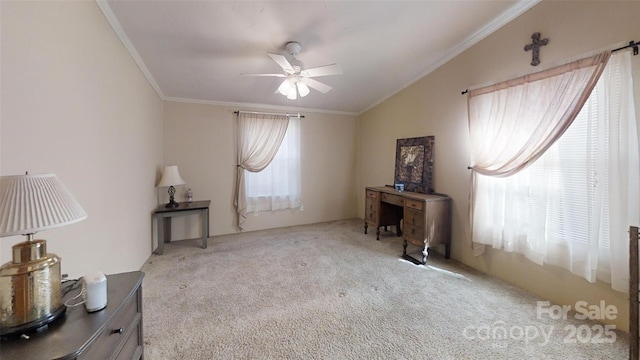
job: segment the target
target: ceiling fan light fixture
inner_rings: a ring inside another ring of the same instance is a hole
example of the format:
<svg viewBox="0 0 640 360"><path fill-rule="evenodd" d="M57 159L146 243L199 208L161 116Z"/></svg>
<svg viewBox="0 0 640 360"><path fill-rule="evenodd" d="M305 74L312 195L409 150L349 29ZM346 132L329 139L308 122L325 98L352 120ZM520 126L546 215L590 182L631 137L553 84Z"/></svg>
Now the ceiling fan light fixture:
<svg viewBox="0 0 640 360"><path fill-rule="evenodd" d="M292 85L287 94L286 95L289 100L296 100L297 98L297 90L295 84L292 83Z"/></svg>
<svg viewBox="0 0 640 360"><path fill-rule="evenodd" d="M292 57L289 59L283 55L274 53L267 53L271 59L281 67L284 74L243 74L250 76L267 76L272 77L285 78L281 83L275 93L279 93L291 100L295 100L299 97L305 97L310 94L310 87L324 94L331 90L331 87L323 83L311 78L322 76L338 75L343 73L338 64L332 64L306 69L301 61L295 57L301 51L302 47L300 43L296 42L287 42L286 49Z"/></svg>
<svg viewBox="0 0 640 360"><path fill-rule="evenodd" d="M282 95L287 96L288 96L292 89L295 91L295 87L293 82L288 78L281 83L281 84L278 89L278 90Z"/></svg>
<svg viewBox="0 0 640 360"><path fill-rule="evenodd" d="M304 97L308 95L310 91L309 87L303 82L302 81L298 81L297 84L297 89L299 93L300 97Z"/></svg>

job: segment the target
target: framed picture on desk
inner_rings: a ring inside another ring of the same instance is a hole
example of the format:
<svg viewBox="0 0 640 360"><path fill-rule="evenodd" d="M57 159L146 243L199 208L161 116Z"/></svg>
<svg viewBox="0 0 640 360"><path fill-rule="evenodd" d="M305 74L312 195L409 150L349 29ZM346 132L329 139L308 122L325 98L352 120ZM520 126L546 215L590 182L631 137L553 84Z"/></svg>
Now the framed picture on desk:
<svg viewBox="0 0 640 360"><path fill-rule="evenodd" d="M404 184L404 190L413 192L424 193L434 193L432 181L433 177L434 147L435 136L426 136L424 137L397 139L394 184Z"/></svg>

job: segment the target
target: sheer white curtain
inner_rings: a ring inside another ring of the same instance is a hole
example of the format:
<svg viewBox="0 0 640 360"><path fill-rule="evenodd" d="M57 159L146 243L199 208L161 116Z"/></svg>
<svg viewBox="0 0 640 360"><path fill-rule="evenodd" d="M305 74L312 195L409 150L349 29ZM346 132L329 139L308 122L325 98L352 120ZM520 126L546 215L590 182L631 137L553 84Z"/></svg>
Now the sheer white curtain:
<svg viewBox="0 0 640 360"><path fill-rule="evenodd" d="M621 52L612 56L597 84L584 105L564 134L541 156L522 171L508 177L474 176L473 242L523 254L537 264L551 264L563 267L593 283L597 279L611 283L615 290L626 291L628 287L628 247L626 243L628 226L639 222L638 207L640 200L638 145L631 75L630 52ZM528 122L533 114L523 114L517 121Z"/></svg>
<svg viewBox="0 0 640 360"><path fill-rule="evenodd" d="M287 131L289 120L288 116L281 115L262 114L239 112L237 124L238 128L236 189L235 187L234 205L237 213L238 228L241 229L245 219L247 211L245 185L244 176L245 170L256 172L261 171L268 166L276 155L284 137Z"/></svg>
<svg viewBox="0 0 640 360"><path fill-rule="evenodd" d="M477 256L483 252L485 244L490 244L502 238L502 222L497 224L488 222L485 212L492 208L499 214L505 210L486 203L479 203L493 190L486 188L478 190L478 174L490 176L507 176L515 174L528 166L544 153L567 129L589 96L610 56L609 51L597 55L538 73L532 74L483 88L469 91L468 100L469 131L470 135L472 174L469 212L472 229L472 244ZM536 251L536 247L532 245L532 251Z"/></svg>
<svg viewBox="0 0 640 360"><path fill-rule="evenodd" d="M609 249L604 248L605 254L610 255L611 263L611 282L613 289L628 293L629 263L628 226L640 223L640 149L638 140L636 110L634 101L632 56L630 50L615 54L612 58L611 65L604 75L603 98L599 101L607 105L603 118L599 119L599 123L603 128L608 129L608 136L599 136L600 141L604 142L608 141L608 157L602 158L602 164L599 170L608 174L608 198L602 194L604 204L608 199L609 217L608 222L602 220L603 226L609 225L610 240ZM598 278L608 282L608 268L598 272ZM604 246L600 246L601 252Z"/></svg>
<svg viewBox="0 0 640 360"><path fill-rule="evenodd" d="M247 204L247 213L255 212L299 208L301 204L300 155L300 119L296 117L290 117L286 134L277 153L270 164L260 172L248 172L245 176Z"/></svg>
<svg viewBox="0 0 640 360"><path fill-rule="evenodd" d="M529 75L480 89L470 90L468 98L469 126L472 152L471 157L474 173L493 176L507 176L517 173L533 162L566 131L586 101L602 72L611 53L608 51L594 56L541 72Z"/></svg>

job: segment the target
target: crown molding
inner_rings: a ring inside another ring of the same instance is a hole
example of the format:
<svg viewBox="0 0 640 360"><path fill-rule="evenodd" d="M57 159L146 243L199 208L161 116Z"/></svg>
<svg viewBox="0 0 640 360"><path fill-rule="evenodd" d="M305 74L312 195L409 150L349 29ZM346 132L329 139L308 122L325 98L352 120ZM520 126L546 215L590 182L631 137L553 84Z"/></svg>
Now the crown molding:
<svg viewBox="0 0 640 360"><path fill-rule="evenodd" d="M543 0L521 0L516 4L508 9L487 25L461 42L438 60L429 66L426 70L411 81L405 84L395 91L377 101L358 114L361 115L390 98L429 74L474 45L490 35L528 10Z"/></svg>
<svg viewBox="0 0 640 360"><path fill-rule="evenodd" d="M95 1L116 34L131 56L149 83L161 99L164 100L164 95L162 91L146 66L144 62L128 37L108 4L106 0L95 0Z"/></svg>
<svg viewBox="0 0 640 360"><path fill-rule="evenodd" d="M332 115L357 116L360 114L353 112L349 112L328 110L308 108L299 107L281 106L270 105L254 103L228 102L204 100L170 97L166 97L162 100L166 101L186 103L210 105L248 109L267 110L272 110L288 112L308 112Z"/></svg>

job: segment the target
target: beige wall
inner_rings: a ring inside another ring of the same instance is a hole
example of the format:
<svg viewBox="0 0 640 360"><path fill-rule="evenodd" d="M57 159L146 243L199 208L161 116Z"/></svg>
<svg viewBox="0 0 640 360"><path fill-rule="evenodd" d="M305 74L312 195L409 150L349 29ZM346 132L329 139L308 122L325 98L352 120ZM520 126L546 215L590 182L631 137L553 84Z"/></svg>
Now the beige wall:
<svg viewBox="0 0 640 360"><path fill-rule="evenodd" d="M469 158L469 147L466 106L466 96L461 96L460 92L471 86L491 83L538 70L579 56L583 54L640 38L638 19L640 12L640 1L597 1L593 2L577 1L558 2L554 1L543 1L518 18L440 68L361 116L360 125L358 212L362 218L364 208L363 187L391 183L394 175L395 140L399 138L431 135L435 135L435 191L449 194L453 199L453 231L452 258L521 287L559 304L574 305L576 301L583 300L596 305L601 299L618 307L620 314L614 323L621 329L628 329L626 295L611 291L605 283L592 284L561 269L549 266L538 266L517 255L489 248L483 256L474 257L469 244L468 202L470 173L467 169ZM530 42L530 35L537 31L550 38L550 44L541 49L541 64L536 69L529 65L532 53L523 51L523 46Z"/></svg>
<svg viewBox="0 0 640 360"><path fill-rule="evenodd" d="M0 175L21 174L28 170L31 174L54 172L64 182L88 214L88 219L76 224L42 232L35 237L47 239L48 250L62 257L62 272L73 278L98 270L108 273L138 270L151 254L151 231L150 214L156 203L155 183L161 163L162 149L162 103L117 37L94 1L17 2L1 1L1 60ZM0 239L0 262L5 263L11 259L11 246L24 238L17 236Z"/></svg>
<svg viewBox="0 0 640 360"><path fill-rule="evenodd" d="M243 109L214 105L167 101L164 105L164 165L178 165L180 173L187 184L177 188L177 201L183 201L186 188L191 187L194 194L194 200L212 199L210 211L210 234L216 235L236 232L233 202L233 194L236 165L236 131L234 111ZM357 122L355 116L322 114L304 111L305 118L301 120L301 161L303 210L286 210L269 213L250 214L245 223L245 231L312 223L356 217L356 156ZM172 239L187 239L199 236L199 217L195 215L173 219ZM167 196L165 191L159 191L160 202L166 201Z"/></svg>

